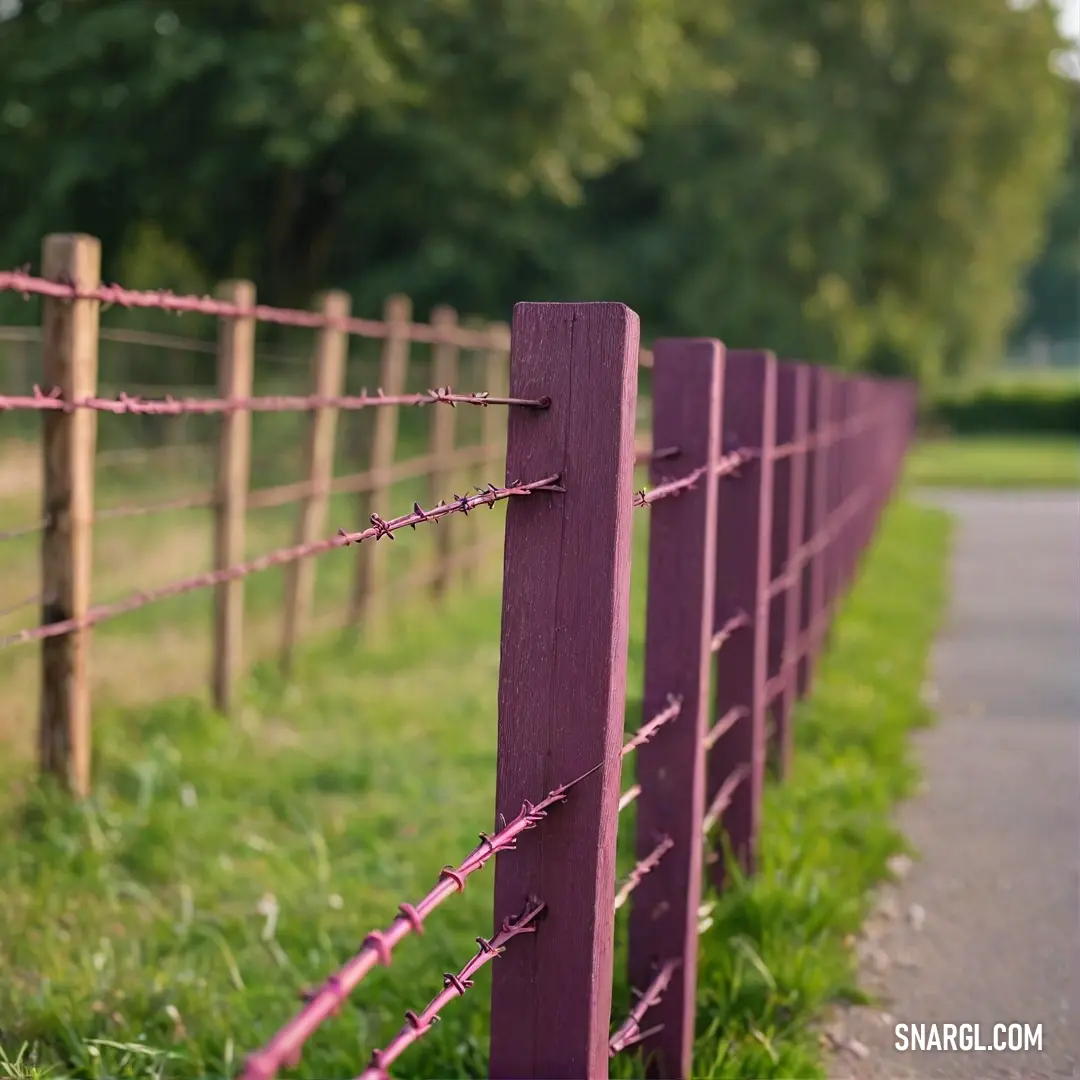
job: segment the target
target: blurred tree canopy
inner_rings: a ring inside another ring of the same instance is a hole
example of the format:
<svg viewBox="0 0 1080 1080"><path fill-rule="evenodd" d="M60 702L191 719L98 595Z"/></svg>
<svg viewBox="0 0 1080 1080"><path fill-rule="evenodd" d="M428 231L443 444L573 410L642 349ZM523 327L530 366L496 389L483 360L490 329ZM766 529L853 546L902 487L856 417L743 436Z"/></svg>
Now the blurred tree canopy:
<svg viewBox="0 0 1080 1080"><path fill-rule="evenodd" d="M1027 305L1022 319L1015 328L1015 337L1021 340L1036 334L1051 339L1080 341L1080 82L1072 85L1072 120L1070 149L1066 168L1061 177L1058 197L1051 212L1046 243L1041 256L1028 272L1026 285Z"/></svg>
<svg viewBox="0 0 1080 1080"><path fill-rule="evenodd" d="M768 345L782 354L927 377L992 362L1019 307L1019 276L1040 250L1048 201L1055 196L1068 134L1067 84L1047 67L1058 39L1044 2L903 0L260 0L0 0L0 198L6 208L0 262L35 262L43 233L73 228L102 237L107 272L141 287L250 276L264 301L303 305L320 286L350 286L360 309L371 309L391 290L502 318L519 299L622 299L641 312L647 333L714 334L734 345Z"/></svg>

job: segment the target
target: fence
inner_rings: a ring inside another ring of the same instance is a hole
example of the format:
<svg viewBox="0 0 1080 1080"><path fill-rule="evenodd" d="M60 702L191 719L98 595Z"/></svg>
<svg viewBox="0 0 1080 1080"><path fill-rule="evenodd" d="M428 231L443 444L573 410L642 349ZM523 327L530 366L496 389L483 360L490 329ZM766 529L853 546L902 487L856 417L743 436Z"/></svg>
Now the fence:
<svg viewBox="0 0 1080 1080"><path fill-rule="evenodd" d="M639 1046L651 1076L690 1076L698 935L708 916L702 907L703 879L724 886L723 838L745 872L754 871L767 757L771 748L781 775L791 766L793 705L809 691L834 610L891 494L915 420L914 389L907 383L842 375L801 363L779 363L766 351L730 351L714 340L661 340L652 353L653 450L635 450L639 331L637 316L622 304L518 304L513 320L505 484L387 520L375 513L364 532L311 541L269 558L298 559L356 541L375 541L439 518L506 501L495 834L487 835L415 905L405 903L387 930L370 933L360 949L246 1065L245 1080L265 1080L298 1061L303 1045L375 966L389 964L392 950L488 862L495 859L494 935L458 973L444 975L442 990L372 1057L363 1078L379 1079L494 958L491 1004L490 1076L599 1079L614 1055ZM92 388L72 382L68 360L53 371L61 396L34 399L53 425L53 472L46 472L56 531L68 565L74 565L80 514L62 480L78 467L79 421L93 416ZM624 734L632 515L650 514L643 722L628 740ZM45 331L60 360L72 356L75 327L116 294L74 273L72 285L17 278L16 286L52 290ZM629 903L629 973L638 1003L611 1033L614 917ZM76 642L100 613L82 606L68 576L65 617L30 633L61 648L64 664L77 663ZM636 865L624 882L615 883L618 814L633 805L636 815ZM635 460L647 456L653 487L634 492ZM251 562L221 572L215 582L231 581L256 567ZM235 325L251 317L246 306L217 311ZM623 788L623 763L636 755L635 781ZM437 405L463 400L446 392L431 398Z"/></svg>

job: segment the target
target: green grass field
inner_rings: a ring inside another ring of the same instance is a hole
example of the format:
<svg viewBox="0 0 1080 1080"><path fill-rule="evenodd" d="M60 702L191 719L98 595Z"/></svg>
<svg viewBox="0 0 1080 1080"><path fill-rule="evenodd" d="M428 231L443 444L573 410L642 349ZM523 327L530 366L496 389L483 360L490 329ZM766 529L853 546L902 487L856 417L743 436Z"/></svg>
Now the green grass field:
<svg viewBox="0 0 1080 1080"><path fill-rule="evenodd" d="M0 1077L172 1078L226 1077L297 1008L300 989L318 982L355 950L368 930L388 924L399 902L423 895L443 865L462 856L492 819L499 612L498 581L489 568L470 595L453 597L437 615L414 604L366 643L332 639L306 649L288 686L269 664L255 668L235 722L225 722L195 698L103 706L96 711L96 795L79 808L30 783L26 765L8 757L0 779ZM902 842L889 823L890 808L914 781L906 734L928 718L919 697L927 651L942 608L948 523L939 512L902 503L892 508L853 595L846 602L812 698L798 709L795 776L768 793L761 874L722 896L701 945L698 1077L823 1076L816 1024L830 1002L859 996L846 938L861 925L868 891ZM490 929L490 868L432 918L423 939L406 941L388 970L378 969L307 1048L299 1076L352 1077L400 1023L404 1008L419 1008L474 951L473 937ZM489 977L481 974L474 989L394 1068L398 1077L484 1076ZM631 652L630 715L640 713L645 515L638 515ZM619 925L615 1011L628 1007ZM612 1075L635 1075L634 1063L616 1059ZM622 843L621 873L626 870L631 845Z"/></svg>
<svg viewBox="0 0 1080 1080"><path fill-rule="evenodd" d="M908 459L907 477L915 485L946 487L1015 488L1067 488L1080 486L1080 441L1063 437L1015 436L970 436L928 440L917 443Z"/></svg>

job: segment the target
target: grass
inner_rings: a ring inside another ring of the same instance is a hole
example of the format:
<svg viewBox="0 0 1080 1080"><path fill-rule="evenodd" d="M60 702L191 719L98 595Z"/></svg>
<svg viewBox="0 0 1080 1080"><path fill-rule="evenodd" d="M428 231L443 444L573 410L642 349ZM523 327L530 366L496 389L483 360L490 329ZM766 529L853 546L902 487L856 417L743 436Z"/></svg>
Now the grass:
<svg viewBox="0 0 1080 1080"><path fill-rule="evenodd" d="M915 446L908 460L907 477L916 485L944 487L1020 489L1025 488L1074 488L1080 486L1080 441L1064 437L1004 436L969 436L924 440Z"/></svg>
<svg viewBox="0 0 1080 1080"><path fill-rule="evenodd" d="M364 644L338 638L305 649L288 686L268 664L252 672L236 722L226 723L195 698L98 709L94 798L79 807L32 783L12 758L0 771L0 918L0 1078L177 1079L235 1076L243 1054L259 1045L296 1009L299 990L323 979L375 927L387 925L399 902L425 893L440 866L468 850L490 818L493 799L499 586L491 577L447 602L438 617L408 608ZM942 606L946 521L937 511L895 505L838 622L812 698L798 709L795 777L768 792L761 873L722 896L702 942L697 1077L824 1076L814 1023L831 1002L858 996L847 938L861 923L868 891L902 843L889 824L890 807L913 783L905 736L927 717L919 698L927 650ZM351 1076L399 1025L404 1008L418 1008L438 987L438 972L459 968L490 924L491 872L483 872L433 918L422 941L410 941L311 1042L301 1072L310 1077ZM400 1076L486 1076L487 973L394 1070ZM640 710L644 559L635 559L629 713ZM615 1008L628 1004L620 952ZM614 1075L634 1075L633 1061L615 1060ZM643 555L645 518L637 519L636 551Z"/></svg>

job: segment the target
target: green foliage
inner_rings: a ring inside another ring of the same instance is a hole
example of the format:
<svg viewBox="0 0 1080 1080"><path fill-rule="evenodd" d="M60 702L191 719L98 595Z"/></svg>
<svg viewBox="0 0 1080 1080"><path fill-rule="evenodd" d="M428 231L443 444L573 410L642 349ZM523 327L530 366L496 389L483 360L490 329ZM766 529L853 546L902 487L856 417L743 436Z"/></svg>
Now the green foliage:
<svg viewBox="0 0 1080 1080"><path fill-rule="evenodd" d="M1058 379L999 380L945 390L932 400L929 411L930 422L959 435L980 434L1027 434L1080 436L1080 380L1075 377Z"/></svg>
<svg viewBox="0 0 1080 1080"><path fill-rule="evenodd" d="M1015 336L1020 339L1036 334L1051 338L1080 340L1080 81L1072 85L1072 115L1070 149L1066 167L1060 178L1058 196L1049 219L1046 243L1038 260L1029 271L1026 284L1028 303L1023 318L1017 327ZM1080 80L1080 66L1075 77Z"/></svg>
<svg viewBox="0 0 1080 1080"><path fill-rule="evenodd" d="M97 710L96 793L82 807L16 777L0 788L0 825L10 839L0 849L0 1077L88 1080L193 1080L236 1075L244 1054L264 1041L297 1007L299 994L354 952L368 930L388 923L402 899L422 896L443 864L470 849L493 806L499 596L489 588L452 601L437 622L415 609L367 644L328 641L304 653L288 686L268 667L250 679L237 721L226 723L197 702L173 700L137 710ZM890 826L890 807L911 781L904 734L926 714L918 699L929 642L941 608L945 526L941 513L904 505L894 507L840 620L814 695L797 713L798 768L792 781L768 792L761 875L725 893L703 942L697 1076L735 1078L821 1075L813 1026L824 1006L855 994L845 935L858 926L868 890L900 842ZM491 926L491 874L487 870L429 919L423 939L409 939L312 1040L303 1057L307 1076L352 1076L370 1053L440 986L439 972L457 969L475 950L473 938ZM486 1076L488 974L483 973L473 991L444 1009L441 1022L402 1058L395 1076ZM640 703L644 559L635 558L630 674L632 696ZM628 997L622 957L617 960L617 1009ZM615 1075L641 1075L630 1058L614 1062ZM633 844L622 843L620 874L633 862ZM635 552L645 552L645 519L639 519Z"/></svg>
<svg viewBox="0 0 1080 1080"><path fill-rule="evenodd" d="M618 297L642 311L647 333L712 333L734 344L766 344L787 355L932 378L992 362L1018 306L1017 277L1036 254L1065 146L1067 96L1046 62L1057 41L1047 2L942 4L937 0L530 0L243 0L169 5L157 0L23 0L21 11L0 24L0 199L8 209L0 260L33 261L43 233L76 227L102 237L112 274L154 226L171 249L188 251L205 281L241 275L258 281L264 301L303 304L318 286L349 286L360 310L372 310L392 290L499 318L519 299ZM169 283L138 279L153 263L140 255L127 280L142 287ZM1063 202L1054 236L1066 236L1076 209Z"/></svg>

